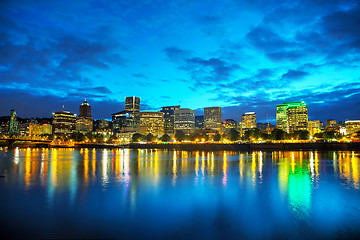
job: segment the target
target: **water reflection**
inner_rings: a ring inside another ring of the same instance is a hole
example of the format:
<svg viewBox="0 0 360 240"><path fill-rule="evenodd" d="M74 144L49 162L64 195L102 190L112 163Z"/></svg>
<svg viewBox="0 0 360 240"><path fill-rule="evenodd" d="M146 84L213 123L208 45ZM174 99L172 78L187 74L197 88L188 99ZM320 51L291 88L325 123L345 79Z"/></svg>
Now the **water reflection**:
<svg viewBox="0 0 360 240"><path fill-rule="evenodd" d="M229 218L234 218L238 223L266 221L261 219L269 216L263 213L267 211L282 215L285 223L292 220L306 222L311 225L311 221L316 217L321 201L332 202L332 206L342 206L343 202L341 188L351 192L358 200L359 178L359 152L351 152L283 151L242 153L226 151L219 152L150 150L144 149L131 150L127 149L16 149L0 152L4 156L0 162L0 172L7 174L4 184L11 186L17 186L29 194L34 190L44 192L48 203L47 208L51 209L60 204L79 207L79 202L94 201L99 191L105 194L99 203L105 212L109 208L108 215L113 211L125 216L131 216L135 219L146 212L155 215L167 205L167 209L180 219L194 209L211 213L212 209L221 205ZM176 222L176 218L166 220ZM323 189L327 189L326 194L322 193ZM240 216L247 216L246 221ZM340 213L336 215L345 218ZM257 232L253 229L248 231Z"/></svg>

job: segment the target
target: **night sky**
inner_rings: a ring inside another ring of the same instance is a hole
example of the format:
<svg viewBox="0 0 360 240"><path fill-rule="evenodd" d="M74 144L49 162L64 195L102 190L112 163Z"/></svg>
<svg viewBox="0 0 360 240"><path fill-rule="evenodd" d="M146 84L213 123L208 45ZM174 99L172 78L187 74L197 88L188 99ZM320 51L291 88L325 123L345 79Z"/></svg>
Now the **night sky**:
<svg viewBox="0 0 360 240"><path fill-rule="evenodd" d="M309 120L324 120L330 118L340 121L360 119L360 1L314 0L292 0L286 1L244 0L198 1L190 0L168 1L143 1L139 0L109 1L28 1L6 0L0 3L0 115L9 115L11 109L15 109L20 117L51 117L52 112L64 109L76 113L85 97L92 106L93 118L111 118L111 114L123 110L125 97L134 95L141 98L141 110L159 110L161 106L174 105L194 109L199 116L203 107L220 106L223 110L223 119L230 118L238 120L244 112L255 111L259 122L266 122L266 113L274 124L276 105L287 101L304 101L308 104Z"/></svg>

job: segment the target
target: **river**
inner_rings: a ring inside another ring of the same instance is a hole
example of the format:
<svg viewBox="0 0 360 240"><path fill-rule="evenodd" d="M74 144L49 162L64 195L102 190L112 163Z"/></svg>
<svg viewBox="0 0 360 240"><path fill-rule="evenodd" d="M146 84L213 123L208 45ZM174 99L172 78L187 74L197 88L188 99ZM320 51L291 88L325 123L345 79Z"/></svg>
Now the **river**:
<svg viewBox="0 0 360 240"><path fill-rule="evenodd" d="M0 152L0 181L0 238L56 238L159 239L302 239L306 238L331 239L354 239L360 237L360 215L359 164L360 151L271 151L267 152L195 151L179 151L148 149L93 149L3 148Z"/></svg>

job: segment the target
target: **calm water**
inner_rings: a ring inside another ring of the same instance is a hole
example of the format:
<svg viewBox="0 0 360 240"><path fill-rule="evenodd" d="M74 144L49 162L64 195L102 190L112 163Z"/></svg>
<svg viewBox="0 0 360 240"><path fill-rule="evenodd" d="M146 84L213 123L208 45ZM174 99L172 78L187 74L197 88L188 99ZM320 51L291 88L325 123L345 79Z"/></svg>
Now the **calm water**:
<svg viewBox="0 0 360 240"><path fill-rule="evenodd" d="M360 236L360 227L359 152L318 152L314 151L241 153L237 152L199 152L151 150L39 149L2 149L0 153L0 175L7 176L0 179L0 237L23 238L122 238L217 239L256 239L260 238L285 239L316 238L328 239L356 238Z"/></svg>

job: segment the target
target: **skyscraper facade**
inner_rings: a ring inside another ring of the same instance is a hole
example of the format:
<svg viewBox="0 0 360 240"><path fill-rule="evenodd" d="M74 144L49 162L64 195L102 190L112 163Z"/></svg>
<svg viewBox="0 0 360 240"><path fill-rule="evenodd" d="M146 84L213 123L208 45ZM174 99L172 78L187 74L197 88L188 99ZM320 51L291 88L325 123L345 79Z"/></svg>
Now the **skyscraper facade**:
<svg viewBox="0 0 360 240"><path fill-rule="evenodd" d="M221 132L221 123L222 125L221 116L221 108L219 107L207 107L205 108L204 109L204 127L205 129L214 130Z"/></svg>
<svg viewBox="0 0 360 240"><path fill-rule="evenodd" d="M11 110L10 119L9 127L9 131L8 131L10 135L13 134L18 134L19 130L18 127L18 123L16 115L16 111L15 110Z"/></svg>
<svg viewBox="0 0 360 240"><path fill-rule="evenodd" d="M65 134L74 132L76 128L76 114L71 113L67 111L61 111L59 112L54 112L52 116L52 120L53 130L54 133L63 133Z"/></svg>
<svg viewBox="0 0 360 240"><path fill-rule="evenodd" d="M131 97L126 97L125 100L125 111L134 113L136 115L140 113L140 98L133 96Z"/></svg>
<svg viewBox="0 0 360 240"><path fill-rule="evenodd" d="M170 106L162 107L161 113L162 111L164 114L164 132L167 134L171 134L175 133L175 124L174 126L175 118L175 110L179 110L180 109L180 105L176 105L178 106Z"/></svg>
<svg viewBox="0 0 360 240"><path fill-rule="evenodd" d="M347 120L346 122L345 120L346 134L349 135L350 135L357 132L360 132L360 120Z"/></svg>
<svg viewBox="0 0 360 240"><path fill-rule="evenodd" d="M76 131L82 132L83 133L92 132L93 130L93 119L91 116L91 107L89 103L86 100L80 105L79 110L79 115L76 121Z"/></svg>
<svg viewBox="0 0 360 240"><path fill-rule="evenodd" d="M291 133L295 131L304 130L308 130L308 111L307 106L303 101L301 102L287 102L282 104L278 104L277 107L276 115L277 123L277 128L281 129L289 133Z"/></svg>
<svg viewBox="0 0 360 240"><path fill-rule="evenodd" d="M254 112L247 112L242 115L241 120L242 128L247 129L257 128L256 127L256 113Z"/></svg>
<svg viewBox="0 0 360 240"><path fill-rule="evenodd" d="M91 115L91 107L89 103L88 103L86 99L85 99L83 103L80 105L79 110L79 114L78 118L84 117L85 118L92 118Z"/></svg>
<svg viewBox="0 0 360 240"><path fill-rule="evenodd" d="M195 125L195 111L190 109L178 109L180 110L175 110L175 131L180 130L181 130L185 133L190 133L194 131Z"/></svg>
<svg viewBox="0 0 360 240"><path fill-rule="evenodd" d="M204 128L204 116L202 115L200 116L195 116L195 129L198 130L203 130Z"/></svg>
<svg viewBox="0 0 360 240"><path fill-rule="evenodd" d="M139 132L142 134L146 135L150 133L156 136L165 134L164 133L164 113L162 112L157 112L143 111L145 112L140 112L140 127Z"/></svg>

